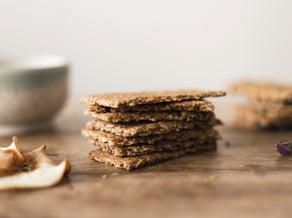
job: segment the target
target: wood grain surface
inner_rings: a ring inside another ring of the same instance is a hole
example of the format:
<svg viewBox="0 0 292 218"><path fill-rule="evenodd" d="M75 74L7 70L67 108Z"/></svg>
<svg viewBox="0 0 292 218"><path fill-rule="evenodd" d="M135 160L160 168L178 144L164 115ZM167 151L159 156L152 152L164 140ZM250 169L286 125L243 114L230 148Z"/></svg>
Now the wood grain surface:
<svg viewBox="0 0 292 218"><path fill-rule="evenodd" d="M57 121L54 128L41 132L19 136L19 143L24 151L30 150L42 144L46 144L50 155L57 160L67 156L72 164L71 173L58 185L51 188L36 190L0 192L0 218L25 217L113 217L126 218L135 217L139 218L146 217L265 217L291 217L292 209L292 157L282 157L275 152L274 144L282 139L292 139L292 131L265 131L237 130L227 126L218 128L224 138L219 144L217 151L188 156L154 165L129 172L100 164L89 160L88 152L94 148L80 136L80 129L84 124L86 119L82 115L82 107L69 105ZM0 146L5 146L10 143L11 137L1 137Z"/></svg>

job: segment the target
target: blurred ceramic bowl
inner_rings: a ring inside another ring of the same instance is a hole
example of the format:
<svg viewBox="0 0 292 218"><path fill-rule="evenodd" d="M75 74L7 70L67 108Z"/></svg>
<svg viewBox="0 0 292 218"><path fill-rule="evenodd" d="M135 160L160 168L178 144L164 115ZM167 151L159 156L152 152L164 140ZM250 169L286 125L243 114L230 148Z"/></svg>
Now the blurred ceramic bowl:
<svg viewBox="0 0 292 218"><path fill-rule="evenodd" d="M41 125L49 123L52 119L63 106L67 96L68 90L68 82L69 66L66 60L60 56L45 55L39 56L18 58L0 59L0 127L15 128L28 128L34 126Z"/></svg>

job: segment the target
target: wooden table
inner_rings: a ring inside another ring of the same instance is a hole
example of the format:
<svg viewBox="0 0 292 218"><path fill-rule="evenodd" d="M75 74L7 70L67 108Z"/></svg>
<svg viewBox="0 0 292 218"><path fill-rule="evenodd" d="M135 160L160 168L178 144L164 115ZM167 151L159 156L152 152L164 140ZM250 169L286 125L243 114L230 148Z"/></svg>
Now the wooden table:
<svg viewBox="0 0 292 218"><path fill-rule="evenodd" d="M24 191L9 191L0 193L0 218L21 217L104 217L181 217L291 217L292 207L292 158L278 156L273 145L281 139L292 139L292 131L281 132L236 130L226 127L219 128L224 139L219 144L218 151L189 156L128 172L91 161L88 157L88 152L94 148L80 136L80 129L85 123L81 107L69 105L59 118L54 129L31 135L24 135L19 137L19 142L24 150L30 150L42 144L47 144L49 153L60 159L66 156L70 159L72 166L72 171L59 185L47 189ZM9 145L11 139L2 137L0 141L1 146Z"/></svg>

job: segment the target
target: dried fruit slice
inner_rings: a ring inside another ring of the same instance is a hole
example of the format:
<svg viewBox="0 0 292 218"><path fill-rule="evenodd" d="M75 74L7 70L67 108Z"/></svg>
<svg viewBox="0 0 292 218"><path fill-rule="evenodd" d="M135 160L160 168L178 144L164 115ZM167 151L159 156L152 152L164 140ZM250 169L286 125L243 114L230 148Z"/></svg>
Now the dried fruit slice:
<svg viewBox="0 0 292 218"><path fill-rule="evenodd" d="M10 146L6 147L0 147L0 176L4 176L4 175L8 174L13 171L18 167L24 162L24 158L22 154L20 152L16 144L17 142L17 137L13 137L12 140L13 140Z"/></svg>
<svg viewBox="0 0 292 218"><path fill-rule="evenodd" d="M44 145L32 151L23 154L24 160L22 164L12 173L2 177L0 177L0 190L15 189L22 189L43 188L52 186L60 182L64 175L70 170L70 166L69 161L65 159L60 164L56 164L47 156L46 151L46 147ZM13 143L15 144L17 140L16 138L13 138Z"/></svg>

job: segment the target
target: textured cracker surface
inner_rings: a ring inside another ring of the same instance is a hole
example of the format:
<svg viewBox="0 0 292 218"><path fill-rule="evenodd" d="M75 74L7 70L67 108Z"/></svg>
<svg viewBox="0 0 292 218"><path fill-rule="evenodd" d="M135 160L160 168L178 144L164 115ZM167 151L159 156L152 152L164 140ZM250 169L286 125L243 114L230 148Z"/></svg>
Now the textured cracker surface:
<svg viewBox="0 0 292 218"><path fill-rule="evenodd" d="M134 106L144 104L150 104L166 102L172 102L190 100L200 100L204 98L211 97L218 97L227 95L222 91L214 91L192 90L181 90L179 91L167 91L145 92L118 93L108 93L88 96L81 99L81 102L92 105L99 105L107 107L111 107L115 108L129 106Z"/></svg>
<svg viewBox="0 0 292 218"><path fill-rule="evenodd" d="M218 131L212 128L207 129L192 129L188 130L174 131L164 134L158 134L147 136L126 137L118 136L114 134L96 130L90 130L82 129L82 135L90 140L94 144L99 144L101 143L110 146L131 146L135 144L152 144L159 143L162 141L176 140L179 141L195 139L201 137L202 135L207 136L213 137L220 138Z"/></svg>
<svg viewBox="0 0 292 218"><path fill-rule="evenodd" d="M132 106L126 106L118 108L114 108L97 105L94 103L93 105L89 105L88 111L91 112L102 113L111 112L115 113L122 112L163 112L168 111L166 112L175 111L206 111L204 112L212 111L214 110L214 106L211 102L204 100L193 100L189 101L171 102L167 102L152 104L145 104Z"/></svg>
<svg viewBox="0 0 292 218"><path fill-rule="evenodd" d="M273 83L248 82L239 82L230 86L231 91L239 93L245 95L249 96L251 98L262 99L270 101L276 101L283 102L291 104L292 102L292 86L284 85Z"/></svg>
<svg viewBox="0 0 292 218"><path fill-rule="evenodd" d="M187 154L188 153L194 153L202 151L212 150L216 149L216 144L208 144L210 145L196 146L190 147L186 149L182 149L175 151L173 151L157 152L145 155L142 155L134 157L118 157L113 155L106 152L98 151L92 151L90 154L90 158L96 161L112 166L125 169L129 171L140 167L149 165L166 160L171 159L177 158Z"/></svg>
<svg viewBox="0 0 292 218"><path fill-rule="evenodd" d="M258 104L256 107L248 106L240 106L235 109L236 114L236 118L234 121L234 125L239 127L256 128L292 128L292 106L280 106L276 108L278 109L272 108L268 108L266 107L260 108Z"/></svg>
<svg viewBox="0 0 292 218"><path fill-rule="evenodd" d="M182 121L162 121L151 123L141 123L119 124L115 124L97 120L93 121L89 121L86 125L86 129L97 130L112 133L116 135L125 137L134 136L145 136L155 134L163 134L168 133L174 131L179 131L185 129L195 129L193 128L202 129L206 129L218 124L222 124L219 120L213 119L208 120L210 121L188 121L190 122Z"/></svg>
<svg viewBox="0 0 292 218"><path fill-rule="evenodd" d="M202 146L206 144L216 144L216 138L212 137L204 136L206 137L201 137L196 139L188 140L181 140L163 141L159 143L150 145L148 144L135 144L131 146L125 146L121 147L113 146L107 146L106 144L100 143L95 144L97 148L98 149L104 152L107 152L114 155L115 156L125 157L126 156L134 156L148 154L155 152L176 151L176 150L185 149L195 145L198 146Z"/></svg>
<svg viewBox="0 0 292 218"><path fill-rule="evenodd" d="M152 122L161 121L172 121L176 120L181 121L191 121L196 120L200 121L209 120L213 117L215 117L214 113L212 112L189 112L185 111L177 112L158 112L154 113L144 112L120 113L102 113L88 112L87 110L86 114L90 115L99 120L106 121L104 122L119 123L137 122L144 121L148 121Z"/></svg>
<svg viewBox="0 0 292 218"><path fill-rule="evenodd" d="M235 108L235 112L236 116L234 120L233 124L238 127L255 128L292 128L292 86L276 84L277 83L267 83L245 82L239 82L230 87L234 91L247 96L248 97L248 101L246 105L240 105Z"/></svg>

